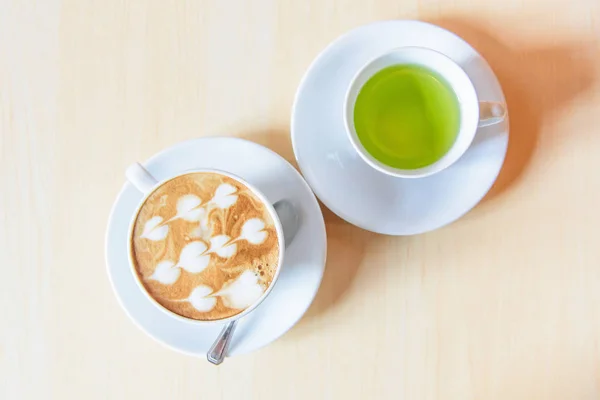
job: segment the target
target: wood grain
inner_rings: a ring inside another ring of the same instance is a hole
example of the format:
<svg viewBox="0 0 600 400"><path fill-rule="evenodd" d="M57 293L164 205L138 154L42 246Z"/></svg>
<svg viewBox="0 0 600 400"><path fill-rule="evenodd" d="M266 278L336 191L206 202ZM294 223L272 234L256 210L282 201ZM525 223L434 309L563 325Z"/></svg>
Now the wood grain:
<svg viewBox="0 0 600 400"><path fill-rule="evenodd" d="M438 0L174 1L0 0L0 339L0 399L461 399L515 399L600 399L600 212L600 133L600 1L512 0L497 2L482 0ZM262 143L293 161L289 132L290 111L296 87L310 62L328 43L346 31L364 23L393 18L415 18L437 23L462 35L488 59L505 89L512 121L508 160L491 194L466 217L446 228L416 237L383 237L350 226L325 209L330 252L325 277L316 301L300 324L271 347L229 360L219 368L165 349L140 332L121 310L111 290L104 267L104 231L111 204L123 182L123 168L181 140L210 135L240 136Z"/></svg>

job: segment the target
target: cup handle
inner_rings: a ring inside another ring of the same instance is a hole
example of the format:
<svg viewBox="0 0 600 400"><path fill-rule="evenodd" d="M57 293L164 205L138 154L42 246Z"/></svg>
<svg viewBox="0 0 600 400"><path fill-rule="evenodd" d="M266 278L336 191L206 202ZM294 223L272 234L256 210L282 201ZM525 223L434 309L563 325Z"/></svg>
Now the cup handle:
<svg viewBox="0 0 600 400"><path fill-rule="evenodd" d="M499 102L495 102L483 101L479 103L479 120L478 127L484 127L496 124L504 120L506 115L506 104Z"/></svg>
<svg viewBox="0 0 600 400"><path fill-rule="evenodd" d="M138 190L144 194L148 194L157 184L158 182L141 164L136 162L128 167L125 173L127 180L135 186Z"/></svg>

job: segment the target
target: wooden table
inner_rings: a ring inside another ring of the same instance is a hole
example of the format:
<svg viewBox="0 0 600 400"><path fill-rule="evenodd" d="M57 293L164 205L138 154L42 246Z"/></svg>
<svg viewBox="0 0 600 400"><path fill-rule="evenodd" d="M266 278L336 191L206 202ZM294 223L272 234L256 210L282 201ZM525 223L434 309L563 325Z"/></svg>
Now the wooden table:
<svg viewBox="0 0 600 400"><path fill-rule="evenodd" d="M569 399L600 399L600 1L537 0L277 1L147 1L5 0L0 2L0 379L0 399L473 399L497 400ZM414 237L384 237L351 226L324 209L330 250L325 277L314 305L294 329L266 349L228 360L218 368L163 348L136 328L119 306L108 281L104 263L104 229L111 204L124 181L123 168L181 140L208 135L240 136L268 146L294 163L289 132L290 110L296 88L309 63L333 39L362 23L393 18L418 18L439 24L467 38L489 61L505 89L511 116L510 146L506 164L496 185L484 201L460 221L437 231Z"/></svg>

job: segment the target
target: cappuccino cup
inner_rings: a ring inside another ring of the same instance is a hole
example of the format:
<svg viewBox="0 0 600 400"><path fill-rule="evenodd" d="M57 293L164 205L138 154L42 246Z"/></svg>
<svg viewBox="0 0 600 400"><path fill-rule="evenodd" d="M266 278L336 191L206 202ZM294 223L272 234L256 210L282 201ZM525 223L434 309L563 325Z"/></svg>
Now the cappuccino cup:
<svg viewBox="0 0 600 400"><path fill-rule="evenodd" d="M154 305L173 318L193 324L220 324L241 318L254 310L271 292L278 278L284 258L285 244L282 224L274 207L258 189L241 178L228 172L211 169L190 170L158 181L142 165L135 163L126 170L126 178L144 195L130 222L128 240L130 267L139 288Z"/></svg>

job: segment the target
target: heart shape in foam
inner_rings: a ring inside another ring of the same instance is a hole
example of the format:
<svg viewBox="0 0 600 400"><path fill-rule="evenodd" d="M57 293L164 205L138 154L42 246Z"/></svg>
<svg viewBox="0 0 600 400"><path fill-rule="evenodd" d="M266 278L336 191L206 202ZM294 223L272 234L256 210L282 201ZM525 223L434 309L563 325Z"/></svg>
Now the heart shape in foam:
<svg viewBox="0 0 600 400"><path fill-rule="evenodd" d="M242 231L240 237L236 240L246 239L249 243L256 244L260 244L264 242L268 235L267 231L264 231L265 223L261 220L257 218L252 218L245 222L242 227Z"/></svg>
<svg viewBox="0 0 600 400"><path fill-rule="evenodd" d="M193 289L187 299L178 301L187 301L197 310L201 312L207 312L213 309L217 303L216 296L221 297L224 305L230 308L241 309L247 308L256 302L262 295L265 289L260 283L257 275L251 271L245 271L233 280L226 283L218 293L213 293L211 288L205 285L200 285Z"/></svg>
<svg viewBox="0 0 600 400"><path fill-rule="evenodd" d="M210 241L211 244L209 252L214 253L223 258L227 258L232 257L236 253L237 249L237 245L235 243L227 244L231 242L231 238L226 235L218 235L211 238Z"/></svg>
<svg viewBox="0 0 600 400"><path fill-rule="evenodd" d="M169 260L165 260L157 264L157 265L153 273L149 278L157 281L163 284L171 284L175 283L181 274L181 270L176 267L174 269L175 263Z"/></svg>
<svg viewBox="0 0 600 400"><path fill-rule="evenodd" d="M163 218L159 216L154 216L148 220L144 226L144 230L141 236L142 238L146 238L153 241L157 241L165 239L168 233L169 229L168 225L161 225Z"/></svg>
<svg viewBox="0 0 600 400"><path fill-rule="evenodd" d="M199 285L193 290L187 300L195 309L202 312L206 312L212 310L216 304L216 298L210 296L213 290L209 287L204 285Z"/></svg>
<svg viewBox="0 0 600 400"><path fill-rule="evenodd" d="M230 308L240 309L244 309L252 305L261 297L264 292L264 288L260 283L256 274L252 271L246 270L234 280L227 283L222 288L215 296L220 296L224 305Z"/></svg>
<svg viewBox="0 0 600 400"><path fill-rule="evenodd" d="M191 273L198 273L204 270L209 264L211 255L205 254L207 247L202 241L193 241L185 246L182 250L177 265L178 267L182 268Z"/></svg>
<svg viewBox="0 0 600 400"><path fill-rule="evenodd" d="M226 209L233 205L237 200L238 196L233 194L238 190L232 185L225 183L218 186L213 197L209 203L219 208Z"/></svg>
<svg viewBox="0 0 600 400"><path fill-rule="evenodd" d="M177 215L170 220L181 218L189 222L199 221L204 218L206 214L206 210L200 206L202 201L198 196L191 194L187 194L179 198L177 204Z"/></svg>

